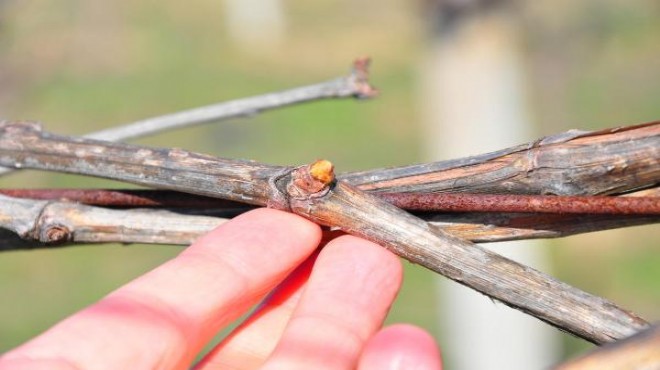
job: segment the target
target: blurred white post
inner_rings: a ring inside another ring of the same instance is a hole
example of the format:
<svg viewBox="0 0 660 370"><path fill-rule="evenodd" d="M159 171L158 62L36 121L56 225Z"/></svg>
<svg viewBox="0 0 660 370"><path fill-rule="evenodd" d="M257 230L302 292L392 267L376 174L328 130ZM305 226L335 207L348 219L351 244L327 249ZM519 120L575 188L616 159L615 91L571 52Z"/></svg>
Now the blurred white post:
<svg viewBox="0 0 660 370"><path fill-rule="evenodd" d="M474 6L478 1L443 1L444 5L454 3L447 13L436 13L442 22L437 29L424 64L421 77L423 105L427 130L423 136L427 155L430 160L454 158L491 151L532 139L524 98L524 73L521 67L517 34L511 18L506 11L490 8L485 9ZM438 296L442 327L442 349L452 369L543 369L556 361L559 353L559 332L544 323L494 301L461 285L439 277ZM546 254L540 241L490 244L484 245L510 258L547 271ZM469 4L469 9L461 9L461 4ZM440 5L435 11L444 11Z"/></svg>
<svg viewBox="0 0 660 370"><path fill-rule="evenodd" d="M281 45L285 35L286 27L284 9L281 0L224 0L226 18L228 27L228 31L237 44L246 51L255 53L259 53L265 51L272 51Z"/></svg>

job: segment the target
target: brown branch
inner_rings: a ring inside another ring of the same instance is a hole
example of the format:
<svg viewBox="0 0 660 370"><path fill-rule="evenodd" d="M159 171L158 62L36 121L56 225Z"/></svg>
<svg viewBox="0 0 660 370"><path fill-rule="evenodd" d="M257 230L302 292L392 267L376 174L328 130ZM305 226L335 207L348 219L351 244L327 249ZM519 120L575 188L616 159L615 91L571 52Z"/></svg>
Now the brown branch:
<svg viewBox="0 0 660 370"><path fill-rule="evenodd" d="M438 212L516 212L562 214L598 214L621 215L660 215L660 197L621 197L599 196L549 196L509 194L455 194L433 193L376 193L384 200L401 208L411 211Z"/></svg>
<svg viewBox="0 0 660 370"><path fill-rule="evenodd" d="M16 198L44 200L56 200L76 202L88 205L118 208L133 208L137 207L146 208L191 208L236 210L242 212L246 211L254 207L238 202L174 191L145 189L73 189L53 188L51 189L0 189L0 194Z"/></svg>
<svg viewBox="0 0 660 370"><path fill-rule="evenodd" d="M295 169L271 166L247 161L225 160L179 150L150 149L131 145L62 137L42 132L35 124L0 124L0 164L83 174L115 179L150 186L159 187L291 210L324 225L334 227L377 242L412 262L417 263L569 332L595 343L602 343L626 337L648 325L645 321L607 301L580 291L531 268L521 265L471 243L458 239L388 203L358 190L343 182L330 183L330 164L318 161L314 166Z"/></svg>
<svg viewBox="0 0 660 370"><path fill-rule="evenodd" d="M410 211L437 212L486 212L572 214L644 215L660 215L660 197L622 197L600 196L548 196L508 194L424 193L375 193L378 197L400 208ZM40 199L64 199L89 205L123 208L134 207L159 207L208 208L226 208L236 210L253 208L240 203L177 192L158 190L113 189L0 189L0 194L21 198Z"/></svg>
<svg viewBox="0 0 660 370"><path fill-rule="evenodd" d="M578 358L567 362L555 368L557 370L605 370L610 369L614 370L627 369L660 369L660 324L654 324L654 325L632 336L603 346L594 350Z"/></svg>

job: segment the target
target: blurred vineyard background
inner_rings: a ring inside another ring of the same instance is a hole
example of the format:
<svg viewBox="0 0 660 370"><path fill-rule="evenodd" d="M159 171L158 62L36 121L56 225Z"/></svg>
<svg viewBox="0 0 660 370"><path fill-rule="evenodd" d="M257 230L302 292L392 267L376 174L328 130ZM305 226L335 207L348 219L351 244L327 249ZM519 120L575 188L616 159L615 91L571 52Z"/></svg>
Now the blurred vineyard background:
<svg viewBox="0 0 660 370"><path fill-rule="evenodd" d="M261 18L261 25L270 22L270 34L263 35L237 21L230 0L158 1L0 0L0 119L41 121L50 131L66 134L81 134L135 120L220 101L298 86L347 74L353 58L364 55L373 57L372 82L383 92L375 101L325 101L297 106L252 117L162 134L135 142L157 146L179 147L225 157L249 158L276 164L301 164L319 158L331 158L340 172L421 162L420 86L424 77L420 69L430 33L422 1L382 0L378 2L352 0L284 1L280 19ZM574 128L595 129L660 119L660 3L650 0L586 0L575 2L563 0L554 2L515 2L523 46L528 99L534 113L530 119L538 136ZM0 351L8 350L144 272L179 253L179 247L101 245L0 254ZM606 297L652 321L660 320L660 232L656 225L548 241L553 267L550 273L589 292ZM415 323L431 330L442 343L449 340L436 320L432 273L406 263L406 282L389 320ZM1 187L127 187L109 181L25 170L0 179ZM564 335L564 357L586 349L588 345Z"/></svg>

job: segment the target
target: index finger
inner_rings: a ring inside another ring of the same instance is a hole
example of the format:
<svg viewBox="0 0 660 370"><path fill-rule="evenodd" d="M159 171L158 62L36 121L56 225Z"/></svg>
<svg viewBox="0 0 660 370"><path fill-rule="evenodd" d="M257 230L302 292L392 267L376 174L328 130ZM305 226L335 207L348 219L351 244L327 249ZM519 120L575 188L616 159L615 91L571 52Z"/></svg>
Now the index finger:
<svg viewBox="0 0 660 370"><path fill-rule="evenodd" d="M281 281L316 248L321 238L321 232L318 226L298 216L275 210L259 209L245 214L223 225L200 239L175 258L112 293L96 304L70 317L42 335L4 356L0 364L8 360L21 362L26 359L63 361L78 368L92 369L113 368L176 368L189 366L197 352L224 326L241 315Z"/></svg>

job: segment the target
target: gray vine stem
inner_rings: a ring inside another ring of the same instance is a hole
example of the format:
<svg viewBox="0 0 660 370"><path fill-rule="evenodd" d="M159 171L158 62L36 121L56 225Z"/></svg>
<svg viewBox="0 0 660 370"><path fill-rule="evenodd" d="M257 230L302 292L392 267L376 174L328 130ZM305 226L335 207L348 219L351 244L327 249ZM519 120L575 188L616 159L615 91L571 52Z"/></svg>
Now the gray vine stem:
<svg viewBox="0 0 660 370"><path fill-rule="evenodd" d="M428 268L575 335L599 344L627 337L648 326L647 322L610 302L581 291L531 268L521 265L471 243L450 235L438 228L342 181L335 182L332 166L324 161L297 168L271 166L254 162L222 159L179 150L155 149L120 143L111 143L81 138L71 138L45 133L38 125L26 123L5 123L0 126L0 165L26 167L103 177L155 187L164 188L290 210L326 226L335 227L376 242L405 258Z"/></svg>
<svg viewBox="0 0 660 370"><path fill-rule="evenodd" d="M486 154L465 158L386 169L377 169L340 175L339 178L368 191L383 192L454 192L504 194L603 195L620 194L660 184L660 120L649 123L590 132L574 130L543 138L533 142Z"/></svg>
<svg viewBox="0 0 660 370"><path fill-rule="evenodd" d="M13 233L0 233L0 251L45 247L59 247L75 242L98 243L112 242L119 243L149 243L187 245L227 220L223 218L199 215L186 215L173 211L149 209L118 210L82 205L77 203L13 198L0 195L0 227Z"/></svg>
<svg viewBox="0 0 660 370"><path fill-rule="evenodd" d="M368 99L377 95L377 90L370 85L368 79L369 58L360 58L354 62L352 72L347 76L311 85L245 98L223 102L141 120L84 135L85 138L109 141L122 141L146 136L169 130L245 116L254 115L260 112L321 99L348 98ZM0 175L7 174L15 170L10 168L0 168Z"/></svg>

